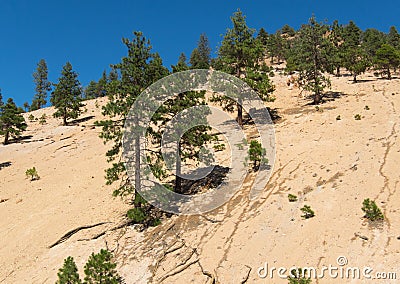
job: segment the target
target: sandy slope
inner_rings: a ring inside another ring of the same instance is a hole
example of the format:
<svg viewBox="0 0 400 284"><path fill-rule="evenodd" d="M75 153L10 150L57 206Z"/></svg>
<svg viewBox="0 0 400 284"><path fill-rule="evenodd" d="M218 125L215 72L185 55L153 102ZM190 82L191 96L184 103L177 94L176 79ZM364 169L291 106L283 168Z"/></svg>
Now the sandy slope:
<svg viewBox="0 0 400 284"><path fill-rule="evenodd" d="M3 245L0 249L0 283L53 283L58 269L66 256L73 255L81 267L90 253L106 245L116 254L120 272L128 283L158 282L164 279L163 283L204 283L214 277L218 283L240 283L247 279L247 283L286 283L275 275L274 279L259 279L257 269L267 261L270 267L313 266L317 268L336 264L338 256L346 256L349 266L370 266L376 271L387 272L396 271L400 279L398 264L400 245L400 218L398 213L400 202L398 189L400 178L398 167L400 161L399 126L400 104L400 79L389 81L374 78L368 74L362 76L363 82L352 84L349 77L332 78L332 92L341 92L333 99L323 104L318 111L299 95L299 89L288 90L283 76L274 77L277 100L270 106L277 109L282 119L276 124L277 158L273 174L261 198L251 202L247 198L253 175L248 176L242 191L226 205L204 216L178 216L166 221L160 226L141 234L130 228L110 232L92 241L78 240L89 238L119 222L127 207L122 201L110 198L111 188L104 186L103 171L106 166L104 154L107 148L97 137L99 129L89 127L100 116L92 101L85 116L93 113L96 117L77 126L61 127L55 119L48 119L48 124L41 128L37 123L29 125L30 143L1 146L1 162L12 161L12 166L0 169L0 199L10 199L0 204L1 221L0 236ZM362 201L366 198L375 199L384 212L387 221L380 227L370 226L363 218ZM114 222L78 233L65 242L51 249L47 247L68 231L77 227L104 221ZM35 165L42 179L30 183L24 176L25 169ZM300 209L304 204L310 205L317 214L313 219L302 220ZM313 283L365 283L361 280L331 279L327 277ZM288 203L287 193L297 194L300 200L295 203ZM356 114L362 115L361 121L353 119ZM52 109L37 111L46 113L50 116ZM339 114L342 120L335 120Z"/></svg>

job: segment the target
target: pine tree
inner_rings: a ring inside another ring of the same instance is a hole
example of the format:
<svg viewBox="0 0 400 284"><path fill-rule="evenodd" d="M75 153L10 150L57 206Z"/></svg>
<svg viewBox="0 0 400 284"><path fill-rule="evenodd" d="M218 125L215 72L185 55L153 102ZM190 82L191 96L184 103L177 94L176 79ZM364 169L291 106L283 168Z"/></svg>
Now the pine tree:
<svg viewBox="0 0 400 284"><path fill-rule="evenodd" d="M198 160L200 151L200 147L212 140L213 136L207 133L211 127L205 126L207 123L207 116L211 113L203 109L196 111L194 108L190 113L186 113L183 111L195 106L205 105L206 103L204 91L190 91L188 92L178 94L177 96L166 101L163 106L159 109L159 114L162 124L160 131L163 132L170 119L180 113L181 117L178 122L174 124L174 134L175 152L171 154L175 156L175 178L174 191L181 194L184 193L184 188L182 188L182 169L181 160ZM174 72L180 72L188 70L189 66L186 65L184 55L181 55L176 65L171 67ZM189 123L197 126L193 127L186 131L184 131ZM161 132L157 138L160 140L161 136ZM178 134L184 134L181 136ZM161 141L158 141L160 145Z"/></svg>
<svg viewBox="0 0 400 284"><path fill-rule="evenodd" d="M48 80L48 70L46 62L44 59L41 59L38 64L36 70L33 74L35 85L36 85L35 90L36 92L33 99L31 106L31 110L34 110L39 109L47 103L47 95L48 93L51 89L51 84Z"/></svg>
<svg viewBox="0 0 400 284"><path fill-rule="evenodd" d="M287 24L285 24L281 29L281 34L286 36L287 37L291 37L295 36L296 32L293 27L292 27Z"/></svg>
<svg viewBox="0 0 400 284"><path fill-rule="evenodd" d="M92 99L96 98L97 94L97 82L93 81L90 81L88 85L84 90L84 95L86 100Z"/></svg>
<svg viewBox="0 0 400 284"><path fill-rule="evenodd" d="M133 194L133 203L139 208L145 203L138 193L138 191L141 187L140 156L140 140L136 139L132 142L135 154L135 181L133 186L126 177L126 169L124 163L121 161L116 162L115 159L119 157L122 151L122 141L124 124L130 108L141 93L149 86L169 73L167 69L162 65L162 61L158 54L152 53L151 48L150 41L145 38L141 32L134 32L134 38L130 40L126 38L121 39L128 49L128 55L122 58L121 62L111 66L113 70L110 74L109 82L106 89L109 100L103 110L103 114L111 118L96 123L102 127L102 132L100 136L106 142L113 141L113 147L106 154L109 162L113 162L112 167L106 170L106 174L107 184L111 184L117 181L121 181L120 185L112 194L122 196Z"/></svg>
<svg viewBox="0 0 400 284"><path fill-rule="evenodd" d="M375 57L377 51L382 45L382 44L386 43L386 35L382 32L377 30L377 29L370 28L365 30L365 31L362 35L362 45L371 60Z"/></svg>
<svg viewBox="0 0 400 284"><path fill-rule="evenodd" d="M248 27L246 23L245 17L239 9L231 18L233 26L233 28L227 30L218 52L218 58L217 63L214 67L243 80L258 92L259 96L266 101L270 99L269 95L273 92L274 88L269 79L268 74L270 69L263 63L264 49L258 40L254 38L255 30ZM242 98L239 97L237 103L227 97L215 96L211 99L220 103L227 110L232 111L236 105L237 111L237 120L239 125L243 126L243 119Z"/></svg>
<svg viewBox="0 0 400 284"><path fill-rule="evenodd" d="M0 135L4 135L4 140L3 145L8 145L10 136L16 138L20 136L22 132L26 130L27 126L24 118L21 114L24 112L22 108L17 107L12 98L9 98L6 104L0 103Z"/></svg>
<svg viewBox="0 0 400 284"><path fill-rule="evenodd" d="M400 65L400 53L392 46L388 44L383 44L377 51L375 56L374 61L375 68L382 70L382 74L386 74L387 75L387 79L391 80L391 70L389 69L395 69L399 67Z"/></svg>
<svg viewBox="0 0 400 284"><path fill-rule="evenodd" d="M268 42L269 36L269 34L264 30L266 29L262 28L259 31L257 36L256 39L260 41L261 44L265 47L266 47Z"/></svg>
<svg viewBox="0 0 400 284"><path fill-rule="evenodd" d="M55 117L61 117L63 120L63 125L67 125L67 119L76 119L80 115L81 111L80 107L83 107L81 95L82 91L80 83L78 79L78 74L72 70L72 66L70 62L67 62L63 67L60 78L58 79L58 83L54 85L55 89L52 94L51 99L51 104L56 108L56 112L52 115Z"/></svg>
<svg viewBox="0 0 400 284"><path fill-rule="evenodd" d="M191 54L190 59L191 68L194 69L208 69L210 65L210 58L211 60L210 52L211 54L211 49L209 46L208 38L205 34L201 34L198 43L197 47L193 50Z"/></svg>
<svg viewBox="0 0 400 284"><path fill-rule="evenodd" d="M121 278L118 273L115 269L116 265L112 260L112 255L108 250L101 249L99 253L97 254L92 253L84 267L85 278L84 276L84 284L96 284L100 283L113 284L123 283Z"/></svg>
<svg viewBox="0 0 400 284"><path fill-rule="evenodd" d="M319 104L322 100L323 91L326 87L330 87L330 79L324 75L322 72L329 71L332 66L329 53L331 49L330 43L326 35L329 29L329 27L325 24L317 22L314 16L309 20L309 23L302 26L298 32L298 36L293 43L292 50L288 59L287 66L288 70L296 70L300 71L299 78L299 82L304 89L313 92L314 104Z"/></svg>
<svg viewBox="0 0 400 284"><path fill-rule="evenodd" d="M285 59L286 51L286 41L282 35L281 31L279 29L275 34L271 34L269 37L267 45L267 50L271 59L271 63L274 63L276 57L276 63L280 63Z"/></svg>
<svg viewBox="0 0 400 284"><path fill-rule="evenodd" d="M64 264L62 268L60 268L58 274L57 272L58 279L55 284L80 284L82 283L79 277L78 270L73 258L73 257L69 256L64 260Z"/></svg>
<svg viewBox="0 0 400 284"><path fill-rule="evenodd" d="M400 47L400 36L395 26L391 26L388 35L387 43L391 45L397 49L399 49Z"/></svg>
<svg viewBox="0 0 400 284"><path fill-rule="evenodd" d="M339 24L337 20L335 20L332 25L330 34L329 35L329 39L332 45L331 60L333 67L336 71L336 76L339 77L340 75L340 69L344 64L344 57L345 53L344 48L344 30L343 26Z"/></svg>
<svg viewBox="0 0 400 284"><path fill-rule="evenodd" d="M344 27L343 32L343 37L344 41L342 46L344 50L344 65L347 70L350 71L353 77L353 82L356 83L357 81L357 76L365 72L370 65L370 61L367 54L365 50L362 46L361 37L362 39L362 30L356 26L354 22L350 21L349 24Z"/></svg>
<svg viewBox="0 0 400 284"><path fill-rule="evenodd" d="M259 168L261 163L262 163L265 156L266 150L263 148L261 143L255 140L253 140L250 142L250 146L248 151L249 159L252 163L253 161L253 170L255 170L255 171Z"/></svg>

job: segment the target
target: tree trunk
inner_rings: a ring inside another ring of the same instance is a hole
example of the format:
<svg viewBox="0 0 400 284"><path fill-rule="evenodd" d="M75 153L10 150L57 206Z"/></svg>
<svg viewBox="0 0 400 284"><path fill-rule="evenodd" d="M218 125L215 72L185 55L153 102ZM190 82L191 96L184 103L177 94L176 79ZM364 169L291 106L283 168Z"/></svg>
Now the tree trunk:
<svg viewBox="0 0 400 284"><path fill-rule="evenodd" d="M353 82L356 83L357 83L357 76L355 73L353 76Z"/></svg>
<svg viewBox="0 0 400 284"><path fill-rule="evenodd" d="M67 118L64 114L63 119L63 125L66 126L67 126Z"/></svg>
<svg viewBox="0 0 400 284"><path fill-rule="evenodd" d="M389 66L387 69L388 79L391 80L391 74Z"/></svg>
<svg viewBox="0 0 400 284"><path fill-rule="evenodd" d="M314 97L314 104L320 104L322 100L322 96L321 95L319 92L317 92Z"/></svg>
<svg viewBox="0 0 400 284"><path fill-rule="evenodd" d="M6 145L8 144L9 140L9 132L10 131L6 130L3 144Z"/></svg>
<svg viewBox="0 0 400 284"><path fill-rule="evenodd" d="M241 128L242 126L243 128L243 109L241 104L242 102L240 99L239 102L237 104L237 121Z"/></svg>
<svg viewBox="0 0 400 284"><path fill-rule="evenodd" d="M341 73L340 75L340 67L339 65L336 69L336 77L340 77Z"/></svg>
<svg viewBox="0 0 400 284"><path fill-rule="evenodd" d="M135 196L140 191L141 187L141 172L140 165L141 167L140 158L140 137L138 133L136 133L134 144L135 144ZM135 123L134 127L138 127L138 118L136 113L135 119ZM139 208L141 205L142 204L138 204Z"/></svg>
<svg viewBox="0 0 400 284"><path fill-rule="evenodd" d="M181 144L180 146L180 141L177 142L176 159L176 169L175 176L176 174L175 185L175 192L180 194L184 193L182 191L182 187L181 168L181 163L180 150Z"/></svg>

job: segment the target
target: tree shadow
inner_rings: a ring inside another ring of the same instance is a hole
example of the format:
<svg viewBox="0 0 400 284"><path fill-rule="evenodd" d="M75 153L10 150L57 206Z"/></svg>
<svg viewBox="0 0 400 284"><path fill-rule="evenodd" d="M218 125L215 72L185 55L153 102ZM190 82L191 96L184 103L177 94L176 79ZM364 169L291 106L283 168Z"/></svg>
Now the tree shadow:
<svg viewBox="0 0 400 284"><path fill-rule="evenodd" d="M354 80L349 80L349 82L351 82L355 84L360 83L364 83L376 81L377 80L369 79L357 79L357 82L352 81Z"/></svg>
<svg viewBox="0 0 400 284"><path fill-rule="evenodd" d="M15 138L9 139L8 144L21 143L19 142L24 143L28 143L33 142L35 141L26 141L29 140L34 137L31 135L26 135L24 136L20 136Z"/></svg>
<svg viewBox="0 0 400 284"><path fill-rule="evenodd" d="M309 95L305 98L312 100L312 101L305 104L304 106L312 106L321 105L328 102L335 101L335 100L347 95L348 94L346 94L342 92L333 91L329 91L323 94L321 102L319 104L315 104L313 100L314 98L314 96L313 95Z"/></svg>
<svg viewBox="0 0 400 284"><path fill-rule="evenodd" d="M219 165L215 165L214 169L205 177L197 180L182 179L182 186L184 195L193 195L204 191L209 189L218 187L223 181L227 175L229 171L229 167L224 167ZM197 170L193 172L195 173Z"/></svg>
<svg viewBox="0 0 400 284"><path fill-rule="evenodd" d="M7 161L7 162L0 163L0 170L4 168L9 167L12 165L11 161Z"/></svg>
<svg viewBox="0 0 400 284"><path fill-rule="evenodd" d="M92 115L85 117L73 120L73 121L67 123L70 125L79 125L77 124L82 123L90 120L95 118L95 116Z"/></svg>

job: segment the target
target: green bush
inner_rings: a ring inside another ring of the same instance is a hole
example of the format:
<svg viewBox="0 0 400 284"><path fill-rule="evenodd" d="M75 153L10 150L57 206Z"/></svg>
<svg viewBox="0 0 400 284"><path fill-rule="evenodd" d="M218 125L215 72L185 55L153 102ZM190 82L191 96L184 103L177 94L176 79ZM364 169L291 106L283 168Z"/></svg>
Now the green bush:
<svg viewBox="0 0 400 284"><path fill-rule="evenodd" d="M30 177L31 181L37 180L41 179L40 178L37 171L35 167L32 168L28 169L27 169L25 173L28 178Z"/></svg>
<svg viewBox="0 0 400 284"><path fill-rule="evenodd" d="M57 275L59 277L55 284L97 284L101 283L108 284L116 284L123 283L122 277L120 277L115 269L116 265L112 260L112 254L107 250L101 249L99 253L97 254L92 253L84 267L84 283L80 280L77 267L72 257L70 256L64 260L64 265L59 271Z"/></svg>
<svg viewBox="0 0 400 284"><path fill-rule="evenodd" d="M375 201L373 201L368 198L363 201L363 205L362 209L365 214L365 216L364 217L372 221L381 221L384 219L384 215L383 214L376 204Z"/></svg>
<svg viewBox="0 0 400 284"><path fill-rule="evenodd" d="M35 119L36 118L32 115L34 114L30 114L28 118L30 122L33 122Z"/></svg>
<svg viewBox="0 0 400 284"><path fill-rule="evenodd" d="M213 147L215 150L216 151L222 151L226 149L226 148L225 144L216 144L218 145L214 145Z"/></svg>
<svg viewBox="0 0 400 284"><path fill-rule="evenodd" d="M288 194L288 198L289 202L296 202L298 200L297 196L292 194Z"/></svg>
<svg viewBox="0 0 400 284"><path fill-rule="evenodd" d="M142 208L138 207L136 207L127 211L127 217L133 221L135 223L140 224L144 222L147 218L147 216L145 212Z"/></svg>
<svg viewBox="0 0 400 284"><path fill-rule="evenodd" d="M303 213L302 217L306 219L308 219L314 217L315 215L314 211L312 210L310 206L306 205L304 205L304 207L300 209Z"/></svg>
<svg viewBox="0 0 400 284"><path fill-rule="evenodd" d="M251 162L253 162L253 170L256 171L258 170L262 162L263 163L268 163L268 160L265 158L266 150L263 148L261 143L255 140L254 140L250 142L250 146L248 152L248 157Z"/></svg>
<svg viewBox="0 0 400 284"><path fill-rule="evenodd" d="M370 110L370 109L368 105L366 105L365 108L365 110Z"/></svg>
<svg viewBox="0 0 400 284"><path fill-rule="evenodd" d="M46 124L46 120L47 116L46 114L42 114L42 115L39 119L39 124L43 125Z"/></svg>
<svg viewBox="0 0 400 284"><path fill-rule="evenodd" d="M62 268L60 268L58 274L57 272L58 279L55 284L80 284L82 283L79 277L78 270L73 258L73 257L69 256L64 260L64 264Z"/></svg>
<svg viewBox="0 0 400 284"><path fill-rule="evenodd" d="M92 253L84 267L85 279L84 277L85 284L96 284L100 283L113 284L122 283L122 278L120 277L115 269L116 265L112 260L112 256L111 252L107 251L108 250L101 249L99 253L97 254Z"/></svg>

